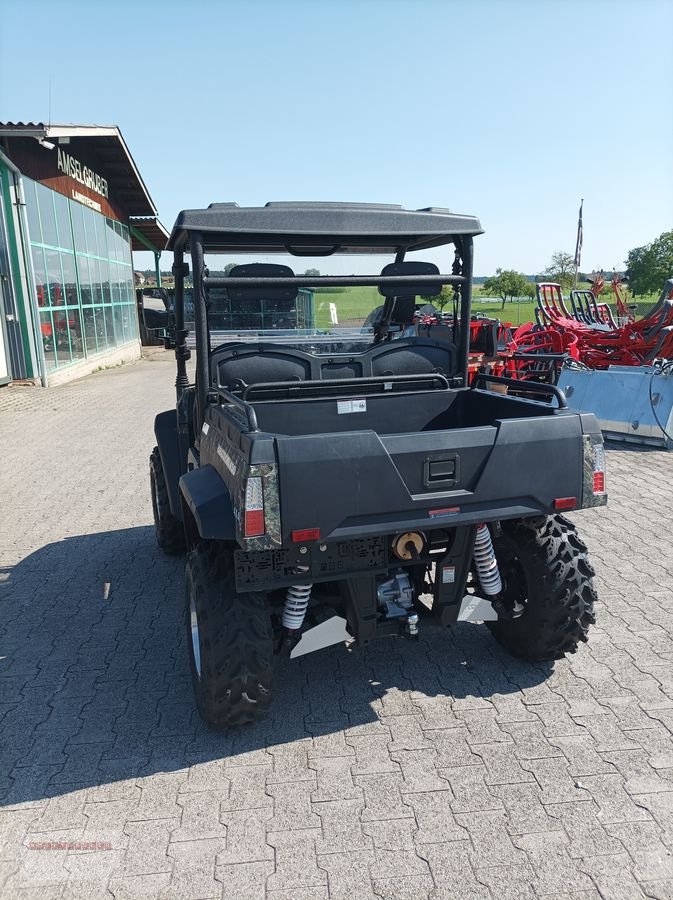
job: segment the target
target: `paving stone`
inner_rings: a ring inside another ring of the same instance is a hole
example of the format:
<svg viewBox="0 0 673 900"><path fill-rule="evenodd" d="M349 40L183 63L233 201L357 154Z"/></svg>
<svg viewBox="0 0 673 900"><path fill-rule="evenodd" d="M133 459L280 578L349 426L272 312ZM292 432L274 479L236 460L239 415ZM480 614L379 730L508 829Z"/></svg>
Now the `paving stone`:
<svg viewBox="0 0 673 900"><path fill-rule="evenodd" d="M536 876L532 886L535 892L540 895L592 889L592 883L588 876L582 873L578 863L567 854L569 839L563 831L530 833L512 838L514 845L525 852Z"/></svg>
<svg viewBox="0 0 673 900"><path fill-rule="evenodd" d="M286 830L301 830L321 827L319 816L311 811L311 796L315 789L315 782L299 782L285 784L267 785L267 793L274 799L274 816L267 824L267 830L278 832Z"/></svg>
<svg viewBox="0 0 673 900"><path fill-rule="evenodd" d="M386 726L390 729L391 740L388 744L388 752L392 754L401 751L409 751L429 749L434 749L431 742L424 732L422 718L415 716L386 717Z"/></svg>
<svg viewBox="0 0 673 900"><path fill-rule="evenodd" d="M601 754L604 758L610 762L625 780L624 789L631 794L641 794L673 791L673 770L668 768L656 768L652 766L648 754L642 750L633 750Z"/></svg>
<svg viewBox="0 0 673 900"><path fill-rule="evenodd" d="M344 853L372 849L373 845L371 838L367 834L360 823L360 816L364 807L364 800L360 799L314 803L312 808L320 818L322 825L322 834L316 836L316 851L318 855L330 853Z"/></svg>
<svg viewBox="0 0 673 900"><path fill-rule="evenodd" d="M223 840L226 836L226 828L220 821L220 811L221 797L214 792L200 792L196 794L178 795L177 805L183 808L180 826L171 832L171 843L202 841L206 839L218 839Z"/></svg>
<svg viewBox="0 0 673 900"><path fill-rule="evenodd" d="M3 889L3 895L12 898L22 889L27 888L33 889L60 883L65 885L70 875L65 866L68 857L67 846L82 839L84 832L80 829L32 833L25 843L26 851L20 858L20 864L6 880Z"/></svg>
<svg viewBox="0 0 673 900"><path fill-rule="evenodd" d="M654 819L662 831L661 839L668 848L673 850L673 793L658 793L652 794L636 795L632 798L639 808L647 812L649 816Z"/></svg>
<svg viewBox="0 0 673 900"><path fill-rule="evenodd" d="M647 897L656 900L673 900L673 879L666 879L654 881L646 881L641 884L642 889Z"/></svg>
<svg viewBox="0 0 673 900"><path fill-rule="evenodd" d="M467 740L470 745L500 742L511 743L512 739L509 734L501 729L497 721L497 709L478 709L476 710L467 710L456 712L456 717L464 722L468 730Z"/></svg>
<svg viewBox="0 0 673 900"><path fill-rule="evenodd" d="M399 771L399 766L391 760L388 751L389 735L380 735L348 736L345 741L355 749L356 759L352 767L353 775L365 775L386 773Z"/></svg>
<svg viewBox="0 0 673 900"><path fill-rule="evenodd" d="M428 863L435 888L431 895L432 900L490 900L491 894L487 887L478 881L470 862L471 842L459 842L424 844L418 847L418 855Z"/></svg>
<svg viewBox="0 0 673 900"><path fill-rule="evenodd" d="M87 819L84 814L84 810L87 794L86 790L76 790L49 799L46 808L30 827L30 832L44 832L68 829L84 829L87 824Z"/></svg>
<svg viewBox="0 0 673 900"><path fill-rule="evenodd" d="M442 695L431 697L414 697L414 705L421 714L418 723L422 730L434 730L458 727L462 724L453 711L453 701L451 697Z"/></svg>
<svg viewBox="0 0 673 900"><path fill-rule="evenodd" d="M454 796L452 803L452 809L454 813L474 812L501 809L503 804L488 788L485 781L487 773L484 765L442 769L438 772L448 781Z"/></svg>
<svg viewBox="0 0 673 900"><path fill-rule="evenodd" d="M266 841L266 827L273 814L273 810L269 808L238 810L222 812L221 817L222 824L226 827L226 847L218 856L216 865L225 867L241 863L257 862L273 859L273 850Z"/></svg>
<svg viewBox="0 0 673 900"><path fill-rule="evenodd" d="M579 864L582 871L591 877L602 897L610 897L610 900L633 900L646 897L633 875L631 869L631 860L626 853L612 856L602 856L585 859Z"/></svg>
<svg viewBox="0 0 673 900"><path fill-rule="evenodd" d="M316 802L323 802L353 799L357 800L363 797L362 788L354 783L352 771L353 757L345 756L313 759L309 762L311 774L315 779L317 774L317 788L311 793L311 801Z"/></svg>
<svg viewBox="0 0 673 900"><path fill-rule="evenodd" d="M500 900L537 900L538 896L533 889L532 885L535 880L535 872L526 861L521 864L509 865L499 865L487 868L479 868L475 870L478 881L491 890L492 895ZM564 900L570 900L571 895L563 894ZM548 900L549 895L544 895L544 900ZM573 893L572 898L577 896Z"/></svg>
<svg viewBox="0 0 673 900"><path fill-rule="evenodd" d="M423 875L385 880L373 879L373 890L375 895L383 900L428 900L434 886L432 879L429 875Z"/></svg>
<svg viewBox="0 0 673 900"><path fill-rule="evenodd" d="M624 731L620 728L617 716L610 712L609 715L604 715L593 717L577 717L576 721L586 727L595 741L595 749L599 752L640 749L640 746L628 731Z"/></svg>
<svg viewBox="0 0 673 900"><path fill-rule="evenodd" d="M272 891L266 892L266 900L329 900L329 894L327 886L314 886L303 888L293 888L289 890Z"/></svg>
<svg viewBox="0 0 673 900"><path fill-rule="evenodd" d="M0 809L0 845L2 849L2 857L5 861L18 858L22 855L22 850L24 839L29 840L28 833L32 824L40 820L41 814L41 809L26 808L17 810L7 810Z"/></svg>
<svg viewBox="0 0 673 900"><path fill-rule="evenodd" d="M602 826L598 819L599 807L592 801L583 801L576 803L551 804L546 807L546 811L552 820L564 828L569 839L569 843L565 849L571 858L578 858L618 854L623 852L624 845L614 835L609 826Z"/></svg>
<svg viewBox="0 0 673 900"><path fill-rule="evenodd" d="M71 900L109 900L108 884L112 875L120 870L123 862L124 850L98 850L85 852L68 853L64 866L70 875L64 889L64 895Z"/></svg>
<svg viewBox="0 0 673 900"><path fill-rule="evenodd" d="M378 900L371 884L370 869L375 863L375 855L373 850L350 853L342 853L323 855L319 856L318 865L325 875L326 873L330 900L352 900L356 898L364 900Z"/></svg>
<svg viewBox="0 0 673 900"><path fill-rule="evenodd" d="M443 790L447 789L446 781L440 777L436 767L438 755L434 749L400 751L391 754L391 758L400 765L403 777L401 788L402 794Z"/></svg>
<svg viewBox="0 0 673 900"><path fill-rule="evenodd" d="M230 792L228 798L222 800L222 810L253 809L273 806L273 797L266 792L265 783L266 776L271 772L271 765L267 764L263 766L245 766L231 768L227 770L230 783Z"/></svg>
<svg viewBox="0 0 673 900"><path fill-rule="evenodd" d="M170 883L171 871L158 874L132 876L112 877L109 883L109 889L114 900L158 900Z"/></svg>
<svg viewBox="0 0 673 900"><path fill-rule="evenodd" d="M124 863L123 876L154 874L173 871L173 860L167 854L169 841L171 832L179 825L179 819L153 820L127 822L123 830L129 837L128 847Z"/></svg>
<svg viewBox="0 0 673 900"><path fill-rule="evenodd" d="M515 848L507 831L508 820L504 810L483 812L473 812L468 814L456 815L456 822L468 831L474 849L470 856L472 867L476 870L482 867L522 865L526 862L525 854Z"/></svg>
<svg viewBox="0 0 673 900"><path fill-rule="evenodd" d="M404 801L413 811L418 829L413 837L417 844L434 843L443 843L451 841L463 841L469 838L467 830L458 824L452 810L453 795L449 790L425 793L414 793L405 795Z"/></svg>
<svg viewBox="0 0 673 900"><path fill-rule="evenodd" d="M602 824L648 820L650 816L642 806L631 798L624 788L624 779L619 775L587 776L577 781L579 786L589 792L599 807L597 818Z"/></svg>
<svg viewBox="0 0 673 900"><path fill-rule="evenodd" d="M560 749L568 761L568 772L572 777L605 774L614 774L617 770L610 762L608 756L597 754L595 741L590 734L585 733L579 736L567 736L550 738L550 743Z"/></svg>
<svg viewBox="0 0 673 900"><path fill-rule="evenodd" d="M514 723L504 723L501 728L509 734L515 743L515 755L520 760L534 760L561 756L562 752L546 738L544 725L540 722L533 723L525 722L516 722Z"/></svg>
<svg viewBox="0 0 673 900"><path fill-rule="evenodd" d="M36 807L47 807L47 787L53 776L62 770L62 766L46 765L37 766L17 767L10 772L11 786L2 800L3 807L10 809L16 805L25 808L28 803Z"/></svg>
<svg viewBox="0 0 673 900"><path fill-rule="evenodd" d="M410 690L407 689L403 690L397 687L390 687L381 694L382 716L387 717L393 717L407 715L417 715L417 710L414 704ZM377 671L383 671L383 667L379 666Z"/></svg>
<svg viewBox="0 0 673 900"><path fill-rule="evenodd" d="M283 783L290 783L300 781L315 781L315 772L310 769L308 763L308 747L300 745L285 749L281 752L277 750L271 751L273 759L273 770L266 779L266 784Z"/></svg>
<svg viewBox="0 0 673 900"><path fill-rule="evenodd" d="M460 767L474 765L481 765L482 761L480 757L469 744L467 739L468 735L467 729L463 724L457 727L441 731L429 730L425 732L437 751L436 768Z"/></svg>
<svg viewBox="0 0 673 900"><path fill-rule="evenodd" d="M109 802L119 800L132 800L139 801L141 794L141 788L135 779L120 779L88 789L86 796L86 803ZM110 777L105 774L106 770L102 767L102 777Z"/></svg>
<svg viewBox="0 0 673 900"><path fill-rule="evenodd" d="M346 743L341 722L314 723L309 726L313 739L313 746L308 752L309 760L337 757L349 757L354 758L355 752L353 748Z"/></svg>
<svg viewBox="0 0 673 900"><path fill-rule="evenodd" d="M539 722L539 709L536 707L534 711L526 706L519 696L495 694L490 698L496 709L496 722L500 724L523 722L530 722L535 723Z"/></svg>
<svg viewBox="0 0 673 900"><path fill-rule="evenodd" d="M590 794L581 788L587 779L582 779L582 784L571 777L568 773L569 762L564 758L535 759L522 761L522 767L533 774L542 789L541 803L546 804L568 802L574 802L584 799L590 799Z"/></svg>
<svg viewBox="0 0 673 900"><path fill-rule="evenodd" d="M410 807L404 804L401 793L402 781L402 773L391 773L382 775L374 775L356 776L355 781L356 785L363 788L365 799L365 807L361 815L361 822L413 817L413 813Z"/></svg>
<svg viewBox="0 0 673 900"><path fill-rule="evenodd" d="M269 861L251 863L244 865L232 865L218 866L215 871L215 879L222 885L222 900L266 900L271 897L273 892L267 892L266 887L267 881L274 871L273 862Z"/></svg>
<svg viewBox="0 0 673 900"><path fill-rule="evenodd" d="M207 791L216 791L220 797L228 797L232 779L225 774L224 760L215 759L192 763L188 770L187 778L180 783L179 793L193 793Z"/></svg>
<svg viewBox="0 0 673 900"><path fill-rule="evenodd" d="M318 867L315 846L317 832L313 829L271 833L267 834L267 842L275 851L275 872L268 878L267 885L268 890L282 890L325 885L328 880L324 870ZM337 856L327 855L321 859L330 860ZM347 854L350 858L356 854Z"/></svg>
<svg viewBox="0 0 673 900"><path fill-rule="evenodd" d="M182 814L182 809L177 802L178 788L184 780L184 776L178 773L157 775L150 778L139 779L137 783L141 790L140 799L135 809L131 814L130 821L141 821L153 819L161 820L176 817L180 818Z"/></svg>
<svg viewBox="0 0 673 900"><path fill-rule="evenodd" d="M201 839L192 841L170 842L167 855L175 862L170 883L163 893L162 900L181 900L186 897L197 898L220 898L222 889L215 876L215 860L224 847L224 839L205 840Z"/></svg>
<svg viewBox="0 0 673 900"><path fill-rule="evenodd" d="M84 807L84 814L86 818L86 824L84 832L85 840L111 844L113 850L126 848L128 841L128 837L124 830L125 825L136 805L136 800L118 800L109 802L87 803Z"/></svg>
<svg viewBox="0 0 673 900"><path fill-rule="evenodd" d="M633 730L629 733L649 755L649 761L653 768L673 768L673 741L668 730L656 722L657 727L653 728Z"/></svg>
<svg viewBox="0 0 673 900"><path fill-rule="evenodd" d="M515 746L511 743L497 743L482 745L473 745L472 751L482 759L486 769L485 781L487 785L500 784L510 784L534 781L534 777L531 773L524 770L515 755Z"/></svg>
<svg viewBox="0 0 673 900"><path fill-rule="evenodd" d="M636 698L631 695L605 698L600 700L601 705L608 707L616 718L618 727L623 730L646 729L651 726L651 719L644 710L640 707Z"/></svg>

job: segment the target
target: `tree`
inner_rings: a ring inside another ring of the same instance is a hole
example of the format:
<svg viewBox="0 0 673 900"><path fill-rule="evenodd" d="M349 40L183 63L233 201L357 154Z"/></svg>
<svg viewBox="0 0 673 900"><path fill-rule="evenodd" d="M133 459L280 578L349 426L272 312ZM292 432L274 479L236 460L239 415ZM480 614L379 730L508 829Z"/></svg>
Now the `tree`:
<svg viewBox="0 0 673 900"><path fill-rule="evenodd" d="M421 295L423 299L433 304L432 305L439 309L440 312L443 312L445 306L452 300L454 293L454 288L448 285L443 285L440 294L432 296Z"/></svg>
<svg viewBox="0 0 673 900"><path fill-rule="evenodd" d="M541 273L545 280L557 283L563 288L567 290L574 286L575 274L574 255L562 251L558 251L552 254L551 264Z"/></svg>
<svg viewBox="0 0 673 900"><path fill-rule="evenodd" d="M320 272L317 268L309 268L305 270L304 275L310 277L319 277L321 273Z"/></svg>
<svg viewBox="0 0 673 900"><path fill-rule="evenodd" d="M635 296L660 291L666 280L673 275L673 231L663 233L650 244L632 249L629 253L626 261L627 265L626 276L631 292Z"/></svg>
<svg viewBox="0 0 673 900"><path fill-rule="evenodd" d="M487 279L483 286L483 291L487 293L500 297L502 301L502 309L504 309L507 299L513 300L516 297L530 297L533 293L533 285L530 283L525 275L514 270L504 270L497 268L496 275Z"/></svg>

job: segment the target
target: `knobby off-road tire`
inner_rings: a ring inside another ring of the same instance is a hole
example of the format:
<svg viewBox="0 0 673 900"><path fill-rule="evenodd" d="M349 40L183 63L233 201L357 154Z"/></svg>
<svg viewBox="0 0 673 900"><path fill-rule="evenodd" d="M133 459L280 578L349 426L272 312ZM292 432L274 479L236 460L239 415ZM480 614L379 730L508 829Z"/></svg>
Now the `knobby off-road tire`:
<svg viewBox="0 0 673 900"><path fill-rule="evenodd" d="M199 712L209 726L216 728L246 724L261 718L271 702L273 641L271 617L264 592L236 593L233 560L235 544L220 542L202 542L188 556L186 568L186 614L187 634L194 691Z"/></svg>
<svg viewBox="0 0 673 900"><path fill-rule="evenodd" d="M494 547L503 580L505 603L517 601L525 606L523 614L513 619L502 619L488 624L496 640L513 655L532 661L546 661L562 658L565 653L574 653L580 641L586 641L589 626L595 623L594 604L596 597L592 577L595 573L588 560L586 545L581 541L573 524L562 516L502 522L502 535L494 539Z"/></svg>
<svg viewBox="0 0 673 900"><path fill-rule="evenodd" d="M186 551L185 535L182 523L171 513L165 476L158 447L155 447L150 456L150 471L151 493L156 539L160 548L170 555L180 555Z"/></svg>

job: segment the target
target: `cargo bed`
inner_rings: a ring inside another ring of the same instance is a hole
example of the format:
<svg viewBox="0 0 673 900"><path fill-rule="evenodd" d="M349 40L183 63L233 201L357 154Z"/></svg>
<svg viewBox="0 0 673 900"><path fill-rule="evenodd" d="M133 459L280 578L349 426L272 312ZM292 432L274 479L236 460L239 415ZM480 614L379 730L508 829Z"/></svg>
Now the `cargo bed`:
<svg viewBox="0 0 673 900"><path fill-rule="evenodd" d="M255 433L240 432L232 423L241 417L236 406L211 407L208 412L209 437L202 445L202 463L210 463L232 487L235 476L217 449L223 440L231 457L248 441L247 460L274 459L277 463L282 544L292 543L292 533L308 530L319 531L322 540L342 540L410 529L474 524L486 516L506 519L550 512L558 497L581 499L583 452L581 416L542 402L512 397L484 390L460 389L384 394L348 398L317 397L251 402L259 430Z"/></svg>

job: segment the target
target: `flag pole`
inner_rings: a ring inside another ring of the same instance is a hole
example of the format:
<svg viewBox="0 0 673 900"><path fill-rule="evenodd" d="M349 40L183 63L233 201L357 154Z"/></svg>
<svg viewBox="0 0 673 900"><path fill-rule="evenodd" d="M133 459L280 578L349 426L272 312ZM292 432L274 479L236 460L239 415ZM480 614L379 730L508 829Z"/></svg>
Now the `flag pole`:
<svg viewBox="0 0 673 900"><path fill-rule="evenodd" d="M575 265L575 274L574 285L577 289L578 279L578 272L580 264L583 239L583 197L581 200L578 219L577 234L574 263Z"/></svg>

